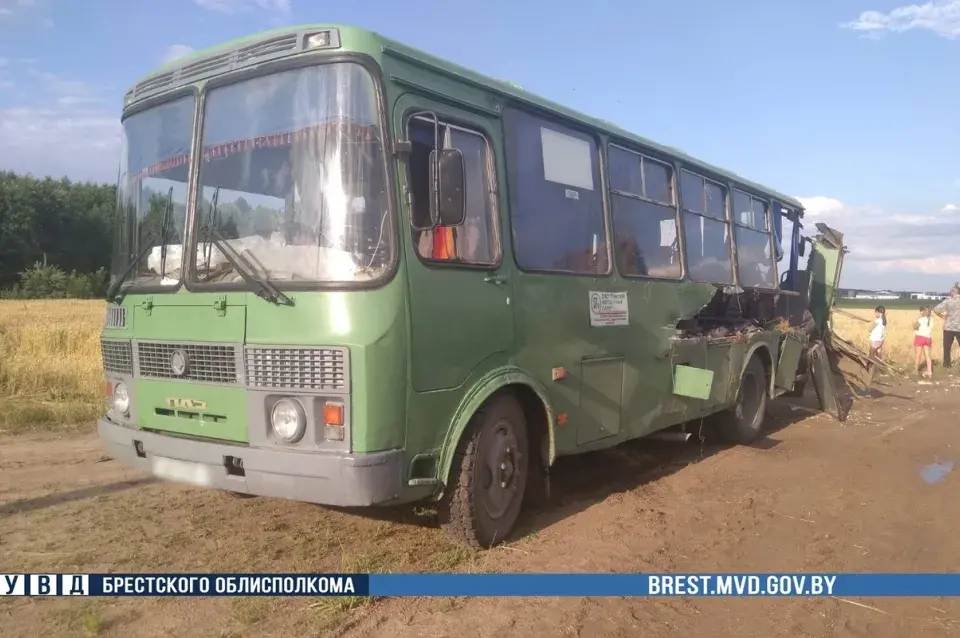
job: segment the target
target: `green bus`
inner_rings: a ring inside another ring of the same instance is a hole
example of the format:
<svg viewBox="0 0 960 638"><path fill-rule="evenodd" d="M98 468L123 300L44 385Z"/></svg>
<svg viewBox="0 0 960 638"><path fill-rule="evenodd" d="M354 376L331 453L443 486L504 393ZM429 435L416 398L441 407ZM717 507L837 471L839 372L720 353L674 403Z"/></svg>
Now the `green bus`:
<svg viewBox="0 0 960 638"><path fill-rule="evenodd" d="M802 269L801 202L636 135L360 28L320 24L268 31L177 59L142 79L124 96L116 236L102 343L108 401L98 432L111 456L167 480L206 486L237 495L279 497L343 508L435 502L443 528L458 541L484 548L508 538L524 502L549 495L549 469L558 457L605 448L709 416L732 443L747 444L760 436L767 401L791 391L801 376L806 337L796 329L810 312L788 312L789 302L805 307L817 282L835 286L822 267Z"/></svg>

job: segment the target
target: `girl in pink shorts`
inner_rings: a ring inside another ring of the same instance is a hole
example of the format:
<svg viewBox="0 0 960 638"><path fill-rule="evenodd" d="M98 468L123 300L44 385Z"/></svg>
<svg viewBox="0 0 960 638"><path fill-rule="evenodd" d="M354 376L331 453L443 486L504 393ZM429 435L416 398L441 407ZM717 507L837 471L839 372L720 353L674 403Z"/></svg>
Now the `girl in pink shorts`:
<svg viewBox="0 0 960 638"><path fill-rule="evenodd" d="M932 377L932 360L931 356L932 336L932 322L931 311L928 306L922 306L920 310L920 315L914 325L915 335L914 340L914 344L916 352L915 365L915 370L919 371L922 357L926 359L926 372L922 375L928 378Z"/></svg>

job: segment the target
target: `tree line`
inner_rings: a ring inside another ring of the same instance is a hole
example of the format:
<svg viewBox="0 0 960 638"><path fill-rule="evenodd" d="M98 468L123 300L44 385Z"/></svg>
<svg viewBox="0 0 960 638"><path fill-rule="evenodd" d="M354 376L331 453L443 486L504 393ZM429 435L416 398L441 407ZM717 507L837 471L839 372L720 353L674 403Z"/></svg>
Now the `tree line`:
<svg viewBox="0 0 960 638"><path fill-rule="evenodd" d="M112 250L116 192L115 185L72 181L68 179L39 178L0 170L0 298L36 298L97 297L105 294Z"/></svg>

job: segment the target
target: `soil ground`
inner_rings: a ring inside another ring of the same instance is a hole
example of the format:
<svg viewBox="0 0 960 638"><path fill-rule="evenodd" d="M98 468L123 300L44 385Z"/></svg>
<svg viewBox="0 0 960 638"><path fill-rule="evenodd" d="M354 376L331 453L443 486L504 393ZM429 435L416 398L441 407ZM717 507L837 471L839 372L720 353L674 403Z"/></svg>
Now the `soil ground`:
<svg viewBox="0 0 960 638"><path fill-rule="evenodd" d="M636 442L609 451L562 460L554 470L552 505L526 515L515 538L504 547L479 554L448 543L427 511L342 512L281 500L232 498L227 494L156 482L104 456L94 434L23 434L0 439L0 572L415 571L776 572L956 571L960 566L960 509L957 504L958 471L930 484L920 475L924 466L960 455L960 378L946 377L929 386L913 381L880 387L883 396L858 402L843 425L813 410L813 398L772 404L768 437L752 447L711 447L693 438L688 443ZM215 599L5 599L0 600L0 625L5 636L417 636L702 636L960 636L960 599L625 599L621 598L336 600L231 598Z"/></svg>

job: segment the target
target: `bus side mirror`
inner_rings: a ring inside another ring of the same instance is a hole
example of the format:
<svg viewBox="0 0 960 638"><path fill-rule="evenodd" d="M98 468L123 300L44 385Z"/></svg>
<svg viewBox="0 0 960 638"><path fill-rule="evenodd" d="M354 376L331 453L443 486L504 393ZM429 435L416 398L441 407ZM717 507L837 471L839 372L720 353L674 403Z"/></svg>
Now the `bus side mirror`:
<svg viewBox="0 0 960 638"><path fill-rule="evenodd" d="M801 241L799 243L799 248L798 253L800 257L801 257L805 256L806 250L806 239L801 237Z"/></svg>
<svg viewBox="0 0 960 638"><path fill-rule="evenodd" d="M435 150L431 151L429 164L430 170L429 180L430 188L431 218L437 221L439 225L444 227L457 226L463 223L465 215L465 170L462 152L456 148L447 148L439 152Z"/></svg>

